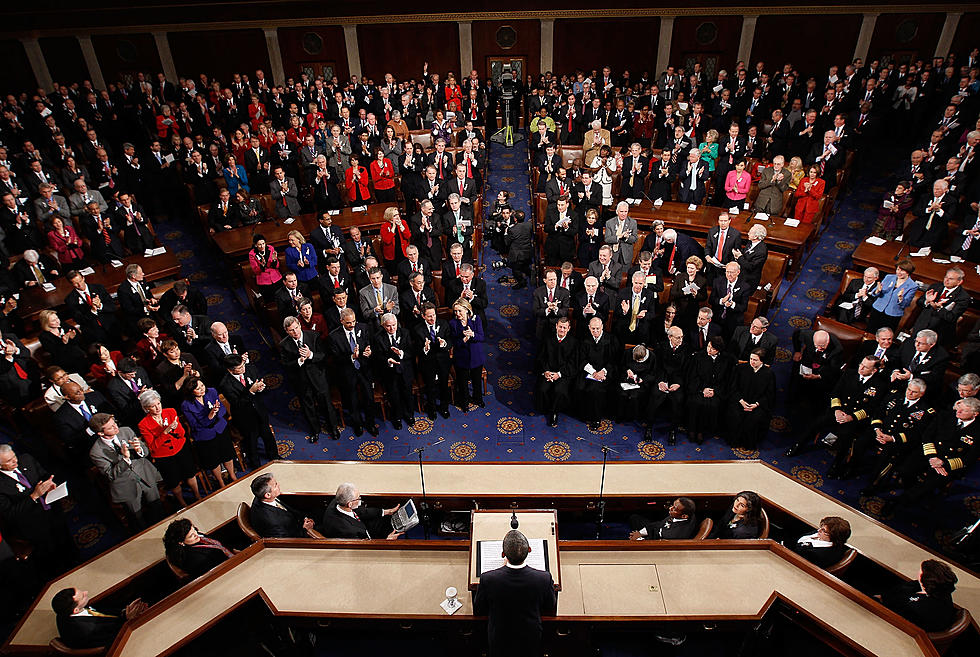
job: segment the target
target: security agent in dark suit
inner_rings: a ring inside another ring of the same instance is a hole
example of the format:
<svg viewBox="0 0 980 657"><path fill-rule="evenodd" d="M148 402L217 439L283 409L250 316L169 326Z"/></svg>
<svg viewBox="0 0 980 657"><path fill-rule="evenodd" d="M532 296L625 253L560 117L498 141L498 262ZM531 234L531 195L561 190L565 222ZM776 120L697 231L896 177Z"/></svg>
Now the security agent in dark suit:
<svg viewBox="0 0 980 657"><path fill-rule="evenodd" d="M945 372L949 363L949 354L943 347L937 344L938 336L934 330L925 329L914 334L914 338L909 338L905 340L899 350L897 358L890 364L892 389L899 389L904 383L912 378L918 378L926 381L928 401L934 402L940 398Z"/></svg>
<svg viewBox="0 0 980 657"><path fill-rule="evenodd" d="M339 439L336 418L331 398L330 386L324 368L327 351L327 346L321 342L317 333L312 331L303 331L299 320L292 315L284 319L283 326L286 336L280 343L279 347L282 363L290 380L297 390L301 408L311 430L310 435L306 438L312 443L316 443L322 430L326 431L333 440ZM324 421L319 420L321 415L325 417Z"/></svg>
<svg viewBox="0 0 980 657"><path fill-rule="evenodd" d="M281 492L277 481L272 473L266 472L253 479L250 486L254 496L250 509L250 518L253 528L264 538L304 538L310 536L309 531L315 527L314 521L278 500Z"/></svg>
<svg viewBox="0 0 980 657"><path fill-rule="evenodd" d="M391 517L401 505L388 509L374 508L362 506L361 497L355 485L351 483L341 483L338 488L334 498L327 506L318 530L326 538L359 539L385 538L390 541L400 538L403 534L392 529Z"/></svg>
<svg viewBox="0 0 980 657"><path fill-rule="evenodd" d="M950 347L955 339L956 322L969 306L971 299L969 293L962 288L964 273L959 267L951 267L946 273L942 283L936 283L930 286L917 302L921 309L919 315L910 331L913 336L923 329L931 329L937 332L941 344Z"/></svg>
<svg viewBox="0 0 980 657"><path fill-rule="evenodd" d="M762 359L764 363L771 366L775 357L778 341L777 337L767 332L769 321L764 315L754 318L748 327L744 326L736 327L728 344L729 350L737 361L747 361L752 349L761 348L766 352Z"/></svg>
<svg viewBox="0 0 980 657"><path fill-rule="evenodd" d="M333 330L329 337L329 347L335 367L339 369L343 407L347 409L350 415L350 424L355 435L362 436L365 426L370 434L377 437L378 431L374 417L373 375L371 368L372 351L370 332L367 324L357 323L355 312L348 308L340 313L341 326Z"/></svg>
<svg viewBox="0 0 980 657"><path fill-rule="evenodd" d="M526 537L518 530L511 530L504 536L502 554L507 562L499 568L483 573L473 599L473 611L475 615L488 615L489 656L494 657L507 655L511 657L536 656L540 653L541 628L541 616L554 616L557 612L557 595L551 573L528 567L525 562L530 549Z"/></svg>
<svg viewBox="0 0 980 657"><path fill-rule="evenodd" d="M437 404L442 417L449 419L450 415L449 407L450 397L448 382L451 363L450 353L451 347L450 328L447 322L436 317L436 307L434 303L428 302L422 305L422 321L416 324L412 330L415 341L415 348L424 384L425 402L425 410L430 420L435 420Z"/></svg>
<svg viewBox="0 0 980 657"><path fill-rule="evenodd" d="M515 281L511 287L515 290L522 289L527 286L527 280L530 275L530 267L533 253L533 227L530 222L525 221L525 213L521 211L513 212L514 223L507 228L503 239L507 249L507 263L511 267Z"/></svg>
<svg viewBox="0 0 980 657"><path fill-rule="evenodd" d="M632 530L629 535L630 540L684 540L693 538L699 528L697 518L695 514L696 508L695 502L687 497L678 497L669 508L666 517L660 520L654 521L637 514L631 515L629 519Z"/></svg>
<svg viewBox="0 0 980 657"><path fill-rule="evenodd" d="M258 439L261 437L267 461L279 458L278 449L269 420L269 412L265 405L262 394L267 387L263 378L259 377L254 365L247 363L245 359L248 354L232 354L223 358L225 374L219 381L217 388L228 402L232 416L232 423L238 428L244 439L246 450L246 458L251 468L259 467L258 450Z"/></svg>
<svg viewBox="0 0 980 657"><path fill-rule="evenodd" d="M72 588L66 588L55 594L51 603L56 616L56 621L60 638L71 649L83 649L109 646L115 639L123 624L128 620L135 619L148 609L148 604L139 599L134 600L121 613L114 610L110 613L97 611L88 604L89 600L88 591Z"/></svg>

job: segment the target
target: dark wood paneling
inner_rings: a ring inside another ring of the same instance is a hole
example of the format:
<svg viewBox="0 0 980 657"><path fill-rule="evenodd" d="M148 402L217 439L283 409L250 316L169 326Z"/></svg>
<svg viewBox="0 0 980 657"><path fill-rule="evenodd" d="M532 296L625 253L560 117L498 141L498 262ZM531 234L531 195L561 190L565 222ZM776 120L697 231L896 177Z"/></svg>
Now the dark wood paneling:
<svg viewBox="0 0 980 657"><path fill-rule="evenodd" d="M4 62L3 86L0 90L4 96L9 93L32 92L37 88L38 84L31 67L22 43L15 39L0 40L0 61Z"/></svg>
<svg viewBox="0 0 980 657"><path fill-rule="evenodd" d="M719 54L719 67L731 70L736 60L741 34L742 20L741 16L707 16L703 17L678 17L674 22L669 62L677 67L684 62L685 56L692 54ZM701 26L706 23L713 23L717 29L716 36L713 41L703 44L698 41L698 33Z"/></svg>
<svg viewBox="0 0 980 657"><path fill-rule="evenodd" d="M64 83L72 83L89 77L88 70L82 55L80 44L75 37L53 37L51 38L40 38L39 43L53 81Z"/></svg>
<svg viewBox="0 0 980 657"><path fill-rule="evenodd" d="M170 33L168 37L177 73L180 77L193 77L196 81L200 73L204 73L213 78L227 82L234 72L243 72L253 76L256 69L269 70L268 50L262 29L248 29L246 30L220 30L205 32L192 31Z"/></svg>
<svg viewBox="0 0 980 657"><path fill-rule="evenodd" d="M660 28L660 18L635 19L578 20L570 19L555 20L554 37L555 48L554 59L555 72L570 73L578 69L589 71L609 65L617 76L624 68L629 68L632 77L636 80L645 68L654 77L660 72L651 70L656 62ZM596 34L604 34L609 38L597 39Z"/></svg>
<svg viewBox="0 0 980 657"><path fill-rule="evenodd" d="M868 55L875 58L894 53L912 53L913 58L932 59L945 19L945 13L928 13L926 14L882 14L877 19L874 33ZM899 41L898 28L907 21L913 21L918 27L912 40L904 42Z"/></svg>
<svg viewBox="0 0 980 657"><path fill-rule="evenodd" d="M524 57L526 61L526 73L536 77L540 71L540 20L516 20L514 21L476 21L472 23L473 65L482 78L488 74L488 57ZM496 36L498 30L504 26L510 26L516 33L516 41L513 47L506 50L497 45ZM463 76L467 75L469 71L463 71Z"/></svg>
<svg viewBox="0 0 980 657"><path fill-rule="evenodd" d="M107 83L115 81L122 75L132 74L138 71L144 71L151 81L155 80L155 72L162 70L159 54L154 38L148 33L134 33L123 35L93 35L92 42L104 77Z"/></svg>
<svg viewBox="0 0 980 657"><path fill-rule="evenodd" d="M980 31L980 13L968 13L961 16L954 37L951 48L957 54L959 59L964 59L973 48L980 46L980 38L977 36Z"/></svg>
<svg viewBox="0 0 980 657"><path fill-rule="evenodd" d="M300 69L301 64L311 62L326 63L333 62L335 66L335 72L339 80L349 79L350 73L347 60L346 45L343 28L335 26L314 26L299 28L279 28L278 33L284 68L286 75L296 77ZM303 36L311 32L319 36L322 42L322 49L319 53L311 55L303 47Z"/></svg>
<svg viewBox="0 0 980 657"><path fill-rule="evenodd" d="M399 79L420 79L424 62L428 61L430 73L438 73L444 81L447 71L454 71L459 77L459 39L458 24L454 22L437 23L357 25L358 43L362 72L376 81L383 78L384 73L389 72Z"/></svg>
<svg viewBox="0 0 980 657"><path fill-rule="evenodd" d="M786 62L792 62L804 80L811 76L820 79L831 64L842 65L849 61L855 47L862 21L861 15L822 15L818 16L760 16L757 22L751 57L747 64L752 71L757 60L765 62L767 71L778 71ZM819 47L800 48L800 44L819 44Z"/></svg>

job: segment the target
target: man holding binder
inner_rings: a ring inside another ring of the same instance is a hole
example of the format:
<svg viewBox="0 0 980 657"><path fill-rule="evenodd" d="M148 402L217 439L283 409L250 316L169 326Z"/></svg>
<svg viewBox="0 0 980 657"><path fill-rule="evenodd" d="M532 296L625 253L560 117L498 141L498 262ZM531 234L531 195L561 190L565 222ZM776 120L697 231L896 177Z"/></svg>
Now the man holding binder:
<svg viewBox="0 0 980 657"><path fill-rule="evenodd" d="M557 596L551 574L528 566L525 562L530 550L526 537L519 530L510 530L503 538L503 555L507 562L499 568L482 573L473 601L473 611L475 615L488 615L488 637L490 657L506 655L510 657L535 656L540 655L541 631L541 616L554 616L557 612Z"/></svg>

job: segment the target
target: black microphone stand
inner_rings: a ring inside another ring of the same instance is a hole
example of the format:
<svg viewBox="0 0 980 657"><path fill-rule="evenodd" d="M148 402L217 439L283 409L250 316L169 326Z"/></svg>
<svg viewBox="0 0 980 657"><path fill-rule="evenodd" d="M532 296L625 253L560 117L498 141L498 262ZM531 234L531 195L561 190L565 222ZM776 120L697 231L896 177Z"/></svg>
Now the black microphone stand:
<svg viewBox="0 0 980 657"><path fill-rule="evenodd" d="M430 537L429 520L429 515L424 477L423 458L423 454L429 447L444 442L445 438L440 438L439 440L416 448L412 451L417 454L420 474L422 501L420 507L421 523L423 527L424 537L427 541Z"/></svg>
<svg viewBox="0 0 980 657"><path fill-rule="evenodd" d="M603 498L604 492L604 481L607 463L608 453L610 452L619 453L606 444L602 444L601 449L603 456L599 495L597 506L596 534L595 538L599 541L604 518L605 506L605 502Z"/></svg>

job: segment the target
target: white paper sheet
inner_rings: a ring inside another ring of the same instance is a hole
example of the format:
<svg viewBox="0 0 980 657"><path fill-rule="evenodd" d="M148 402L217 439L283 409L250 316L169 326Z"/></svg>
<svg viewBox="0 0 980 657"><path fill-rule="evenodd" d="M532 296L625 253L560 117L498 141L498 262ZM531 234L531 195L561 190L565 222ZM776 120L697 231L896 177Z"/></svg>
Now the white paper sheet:
<svg viewBox="0 0 980 657"><path fill-rule="evenodd" d="M67 481L60 484L45 495L45 501L48 505L67 496L68 494Z"/></svg>
<svg viewBox="0 0 980 657"><path fill-rule="evenodd" d="M480 552L480 575L487 571L494 570L504 565L505 560L502 555L502 540L496 541L477 541ZM525 562L528 566L541 570L546 570L545 563L545 539L527 539L531 550Z"/></svg>

